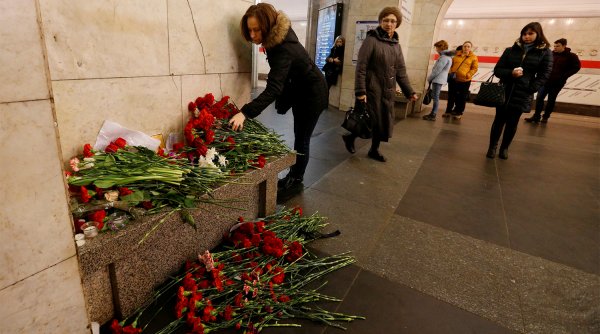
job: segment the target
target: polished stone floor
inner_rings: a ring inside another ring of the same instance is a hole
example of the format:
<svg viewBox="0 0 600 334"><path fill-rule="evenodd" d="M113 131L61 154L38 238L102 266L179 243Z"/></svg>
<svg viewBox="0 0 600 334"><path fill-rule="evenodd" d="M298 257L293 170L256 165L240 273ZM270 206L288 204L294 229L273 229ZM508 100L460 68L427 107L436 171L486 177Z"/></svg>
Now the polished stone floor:
<svg viewBox="0 0 600 334"><path fill-rule="evenodd" d="M368 140L358 140L356 154L346 153L340 136L345 132L340 126L344 113L333 109L323 112L313 136L304 192L280 204L287 206L301 205L307 213L317 212L329 218L328 230L341 230L341 236L313 242L315 251L332 254L350 251L357 257L357 264L330 275L324 292L342 298L343 302L327 305L329 309L366 316L367 320L347 324L347 333L600 333L600 119L555 113L546 126L521 123L507 160L485 158L494 110L469 104L461 121L439 117L435 122L421 120L422 113L413 115L396 123L393 138L380 149L389 161L382 163L367 158ZM291 144L293 137L291 113L282 117L269 108L258 118ZM302 329L271 329L264 333L336 333L340 330L303 322Z"/></svg>

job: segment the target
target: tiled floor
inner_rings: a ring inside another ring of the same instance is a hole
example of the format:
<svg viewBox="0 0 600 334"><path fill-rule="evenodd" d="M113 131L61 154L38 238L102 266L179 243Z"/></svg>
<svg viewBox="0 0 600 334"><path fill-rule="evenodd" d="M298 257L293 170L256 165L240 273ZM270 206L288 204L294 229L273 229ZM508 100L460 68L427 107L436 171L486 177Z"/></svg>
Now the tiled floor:
<svg viewBox="0 0 600 334"><path fill-rule="evenodd" d="M388 162L381 163L366 158L369 141L357 140L357 154L346 153L340 136L345 131L339 127L344 113L333 109L323 113L313 137L304 193L280 204L288 206L301 205L306 212L317 212L329 218L329 229L343 232L339 237L316 241L312 245L318 251L330 254L353 251L358 264L329 275L326 292L345 299L332 309L366 316L367 320L349 323L347 333L600 333L600 119L555 113L546 126L521 123L507 160L485 158L494 110L469 104L462 121L439 118L434 122L423 121L418 114L397 122L392 140L380 147ZM267 109L258 119L282 134L289 144L293 140L291 115L280 116ZM308 324L302 329L264 331L276 333L335 333L336 329Z"/></svg>

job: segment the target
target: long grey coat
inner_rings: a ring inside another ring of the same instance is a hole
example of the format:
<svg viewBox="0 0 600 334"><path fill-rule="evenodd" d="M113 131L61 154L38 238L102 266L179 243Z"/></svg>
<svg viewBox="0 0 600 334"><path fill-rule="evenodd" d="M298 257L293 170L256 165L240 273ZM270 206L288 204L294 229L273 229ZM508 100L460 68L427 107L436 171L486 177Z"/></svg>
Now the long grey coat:
<svg viewBox="0 0 600 334"><path fill-rule="evenodd" d="M367 105L374 122L374 136L382 141L386 141L392 136L395 116L394 111L394 102L396 85L397 81L404 95L409 99L414 93L406 73L406 68L401 48L398 41L398 35L395 31L392 38L380 27L374 30L370 30L359 51L355 79L355 96L367 95Z"/></svg>

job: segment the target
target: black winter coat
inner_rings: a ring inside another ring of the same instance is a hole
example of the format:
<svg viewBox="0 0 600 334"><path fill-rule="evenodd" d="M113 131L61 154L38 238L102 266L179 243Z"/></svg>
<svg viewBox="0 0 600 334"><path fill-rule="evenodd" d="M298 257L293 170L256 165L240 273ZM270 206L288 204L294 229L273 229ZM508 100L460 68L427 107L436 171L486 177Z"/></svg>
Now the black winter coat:
<svg viewBox="0 0 600 334"><path fill-rule="evenodd" d="M552 53L545 44L541 46L535 47L526 52L524 47L517 41L513 46L505 50L499 60L494 69L494 73L505 86L506 104L498 109L508 109L527 113L530 112L533 95L539 88L543 86L548 79L552 70ZM515 79L512 75L513 70L518 67L523 67L523 76Z"/></svg>
<svg viewBox="0 0 600 334"><path fill-rule="evenodd" d="M568 78L576 73L580 70L581 66L580 60L576 54L572 53L570 48L566 48L563 52L559 53L555 52L552 52L553 58L553 66L552 71L548 80L546 84L548 86L560 87L562 88L565 84Z"/></svg>
<svg viewBox="0 0 600 334"><path fill-rule="evenodd" d="M266 51L270 69L265 90L255 99L242 107L241 111L246 117L253 118L257 116L273 102L277 100L276 107L278 113L285 113L290 107L294 108L294 113L300 115L306 113L321 113L328 105L328 89L323 75L309 56L304 47L300 44L296 35L291 26L291 22L287 16L280 11L277 16L277 20L270 33L265 39L262 44Z"/></svg>
<svg viewBox="0 0 600 334"><path fill-rule="evenodd" d="M344 56L345 46L343 45L339 47L335 46L331 49L330 54L326 57L331 59L339 58L340 62L341 63L337 64L332 62L326 62L322 69L325 73L326 80L329 85L333 85L337 83L338 75L342 73Z"/></svg>
<svg viewBox="0 0 600 334"><path fill-rule="evenodd" d="M394 107L397 81L404 95L409 98L415 93L407 76L405 63L399 42L397 32L390 38L382 28L378 27L377 29L368 31L367 36L360 47L355 75L355 96L367 95L367 107L373 118L374 128L379 132L372 134L382 141L387 141L392 136L395 116Z"/></svg>

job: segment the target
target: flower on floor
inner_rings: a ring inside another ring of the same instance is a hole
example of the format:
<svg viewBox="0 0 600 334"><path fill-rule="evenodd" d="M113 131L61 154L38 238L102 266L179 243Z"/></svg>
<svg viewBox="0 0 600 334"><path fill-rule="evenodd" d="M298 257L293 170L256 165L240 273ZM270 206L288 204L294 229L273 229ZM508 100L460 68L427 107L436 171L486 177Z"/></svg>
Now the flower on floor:
<svg viewBox="0 0 600 334"><path fill-rule="evenodd" d="M267 327L300 326L292 323L281 323L285 319L304 318L340 328L340 321L349 322L363 317L331 312L314 305L318 301L341 301L325 295L305 286L327 274L355 262L354 258L346 254L319 258L307 252L304 246L318 236L317 231L326 225L323 217L316 215L304 218L297 209L282 211L258 221L250 222L239 219L235 229L225 237L220 251L213 253L205 251L196 262L186 261L182 274L176 277L155 293L157 299L178 286L173 298L164 297L168 300L174 300L173 306L175 319L162 330L167 333L185 326L190 333L208 333L219 329L232 328L249 333L257 333ZM146 308L130 317L140 319ZM126 318L121 324L130 322Z"/></svg>

